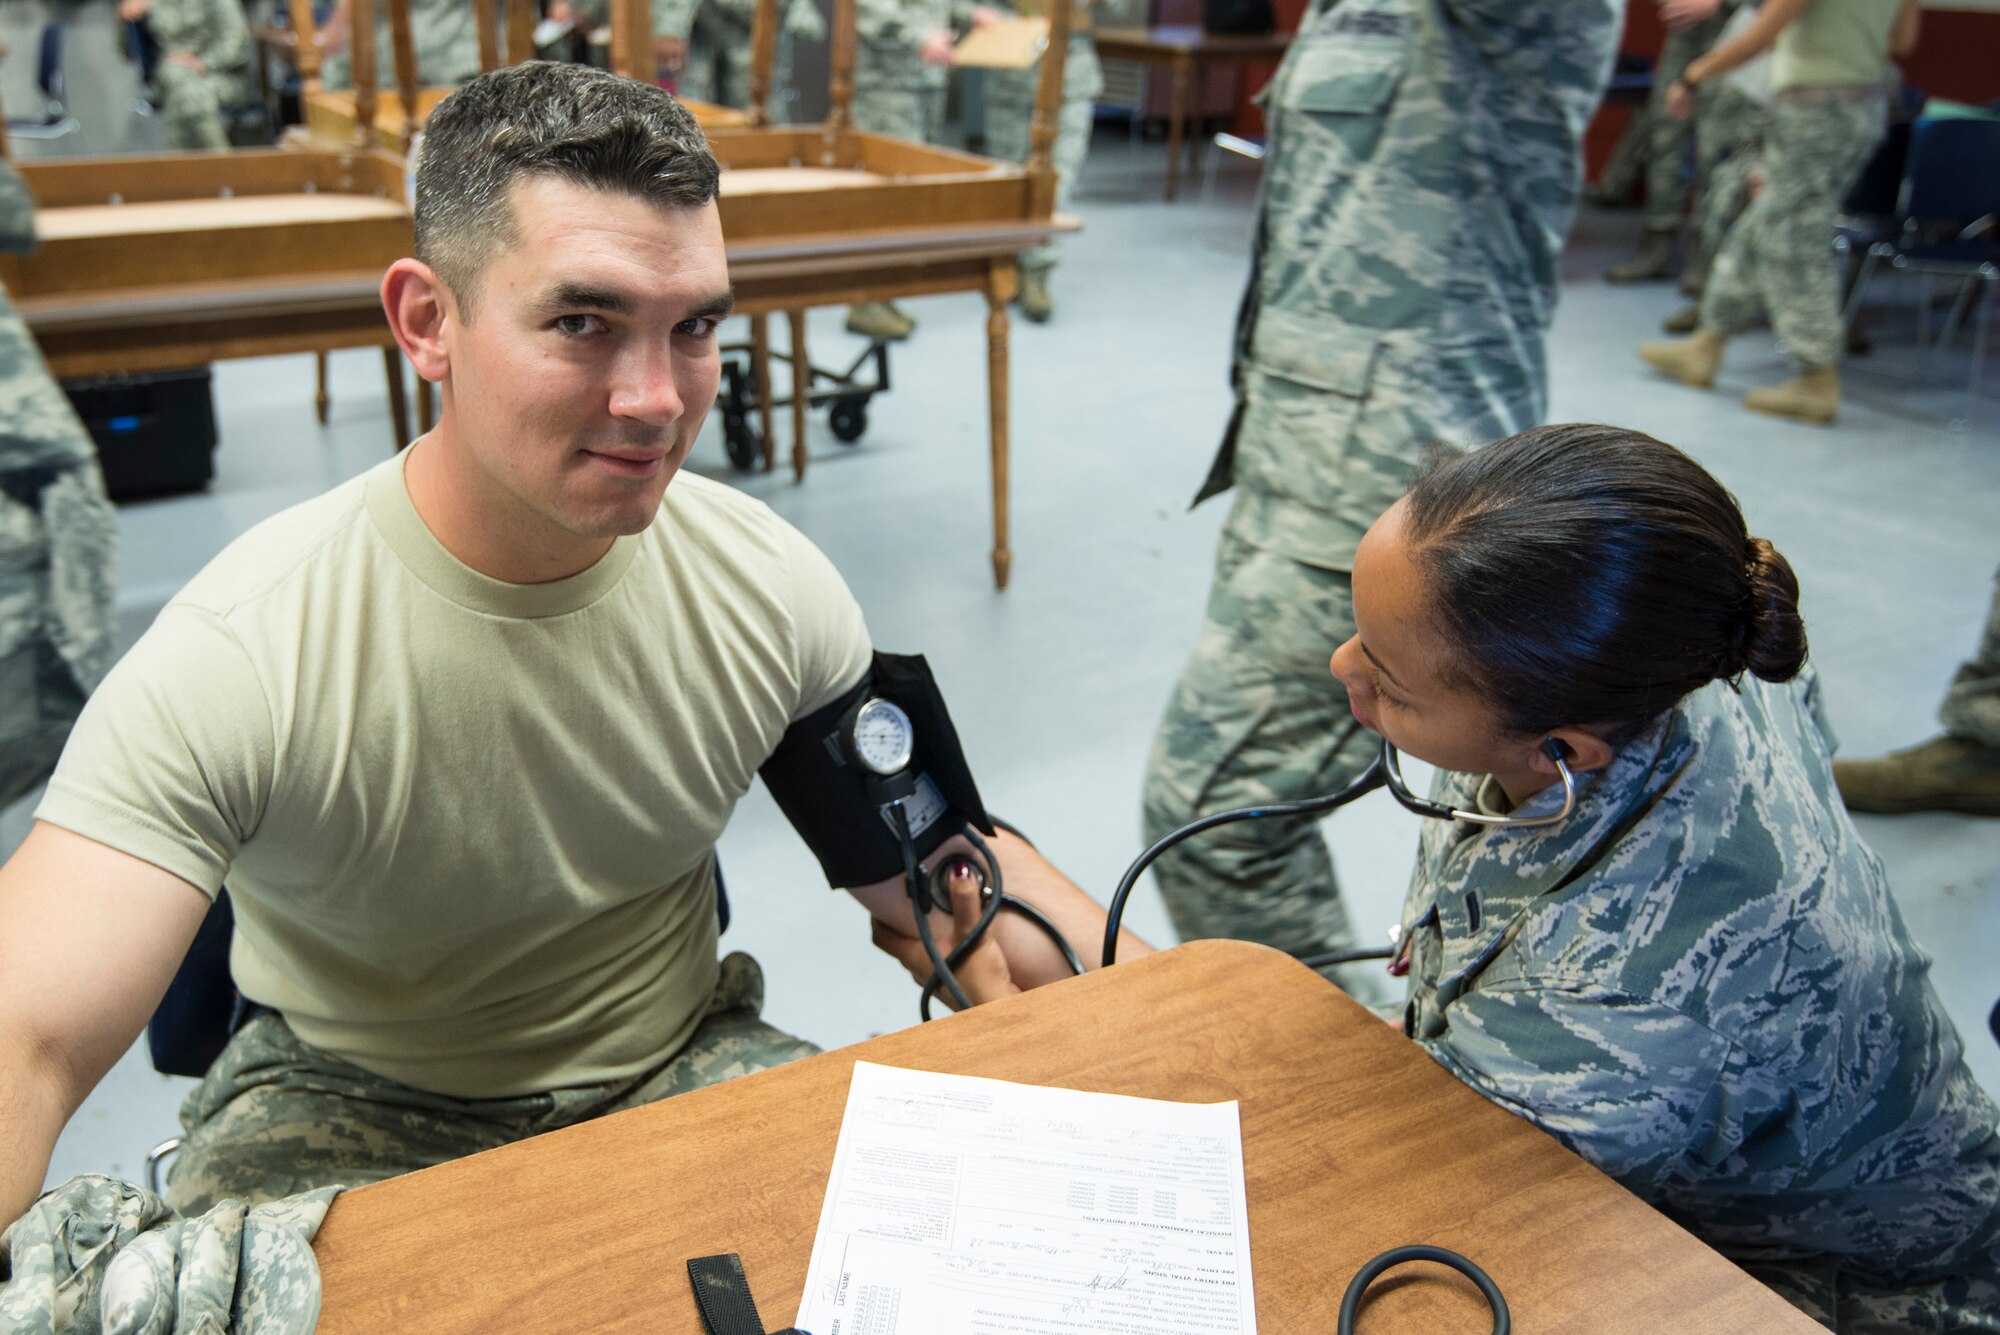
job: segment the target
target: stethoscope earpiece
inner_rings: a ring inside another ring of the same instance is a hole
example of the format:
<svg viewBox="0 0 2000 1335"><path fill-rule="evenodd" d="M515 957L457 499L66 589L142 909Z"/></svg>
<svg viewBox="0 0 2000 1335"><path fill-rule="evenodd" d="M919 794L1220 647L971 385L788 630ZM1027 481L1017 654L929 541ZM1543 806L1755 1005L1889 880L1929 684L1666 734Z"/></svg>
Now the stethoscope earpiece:
<svg viewBox="0 0 2000 1335"><path fill-rule="evenodd" d="M1382 743L1382 761L1383 779L1392 796L1407 809L1417 814L1438 819L1458 820L1493 828L1511 827L1520 828L1549 826L1561 822L1573 812L1576 800L1575 778L1566 761L1561 743L1552 737L1544 740L1543 747L1555 764L1564 792L1564 800L1560 810L1545 816L1527 818L1491 815L1448 806L1419 797L1408 787L1400 768L1400 752L1385 738Z"/></svg>

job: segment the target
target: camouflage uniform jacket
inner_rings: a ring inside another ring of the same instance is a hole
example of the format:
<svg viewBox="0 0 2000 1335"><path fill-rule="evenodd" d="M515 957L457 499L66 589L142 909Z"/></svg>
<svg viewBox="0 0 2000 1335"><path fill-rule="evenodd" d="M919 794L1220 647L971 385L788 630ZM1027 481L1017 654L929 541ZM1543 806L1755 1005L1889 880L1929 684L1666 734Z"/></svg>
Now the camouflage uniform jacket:
<svg viewBox="0 0 2000 1335"><path fill-rule="evenodd" d="M1831 743L1817 717L1816 687L1809 679L1786 686L1712 684L1693 694L1580 781L1578 809L1555 827L1485 830L1464 822L1427 822L1402 924L1412 944L1408 1032L1473 1089L1539 1126L1738 1262L1803 1263L1905 1283L1992 1273L2000 1226L2000 1114L1966 1069L1959 1037L1928 982L1929 961L1908 936L1877 859L1858 837L1830 778ZM1470 809L1483 780L1445 773L1435 796ZM1557 810L1561 792L1550 788L1523 803L1521 816Z"/></svg>
<svg viewBox="0 0 2000 1335"><path fill-rule="evenodd" d="M856 19L857 46L854 78L856 85L906 89L941 89L947 86L949 67L924 64L918 53L920 44L930 32L956 27L968 18L970 6L957 0L857 0Z"/></svg>
<svg viewBox="0 0 2000 1335"><path fill-rule="evenodd" d="M1547 384L1543 340L1556 298L1557 258L1578 197L1581 136L1609 72L1623 13L1618 0L1317 0L1263 95L1270 135L1250 280L1239 315L1232 378L1238 402L1200 502L1238 482L1250 493L1287 503L1268 527L1274 549L1313 565L1345 570L1361 532L1405 490L1418 450L1435 440L1469 445L1522 430L1541 420ZM1392 436L1407 459L1376 465L1344 458L1344 432L1368 400L1377 433Z"/></svg>
<svg viewBox="0 0 2000 1335"><path fill-rule="evenodd" d="M705 30L713 29L719 39L733 41L748 41L757 4L755 0L651 0L655 34L686 39L691 37L698 20ZM782 34L798 42L815 43L825 39L827 33L826 21L811 0L784 0L780 9Z"/></svg>
<svg viewBox="0 0 2000 1335"><path fill-rule="evenodd" d="M239 1202L225 1201L195 1219L181 1219L159 1199L135 1186L99 1176L79 1176L43 1195L0 1239L0 1328L14 1335L160 1335L170 1331L220 1335L308 1335L317 1324L321 1295L320 1277L310 1244L338 1188L325 1188L246 1210Z"/></svg>
<svg viewBox="0 0 2000 1335"><path fill-rule="evenodd" d="M115 517L105 496L92 442L42 361L39 349L20 318L0 293L0 806L9 803L45 778L85 694L101 680L111 661ZM0 252L25 253L34 248L34 202L19 174L0 160Z"/></svg>
<svg viewBox="0 0 2000 1335"><path fill-rule="evenodd" d="M212 74L235 74L248 72L251 48L250 31L239 0L152 0L146 23L163 53L184 52L197 56Z"/></svg>

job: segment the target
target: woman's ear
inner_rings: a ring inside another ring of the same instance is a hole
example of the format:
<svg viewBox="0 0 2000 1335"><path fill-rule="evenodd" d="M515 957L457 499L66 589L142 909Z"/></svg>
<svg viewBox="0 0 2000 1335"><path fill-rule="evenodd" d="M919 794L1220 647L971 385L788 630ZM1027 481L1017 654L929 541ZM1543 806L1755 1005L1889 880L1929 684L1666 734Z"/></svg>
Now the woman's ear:
<svg viewBox="0 0 2000 1335"><path fill-rule="evenodd" d="M447 321L457 318L448 290L430 267L410 257L396 261L384 275L381 299L392 333L419 375L432 382L442 382L449 370L449 356L444 334Z"/></svg>
<svg viewBox="0 0 2000 1335"><path fill-rule="evenodd" d="M1608 764L1613 754L1613 747L1602 737L1585 727L1571 726L1552 730L1537 747L1530 765L1536 772L1555 777L1558 772L1551 751L1558 752L1572 773L1582 773L1601 768Z"/></svg>

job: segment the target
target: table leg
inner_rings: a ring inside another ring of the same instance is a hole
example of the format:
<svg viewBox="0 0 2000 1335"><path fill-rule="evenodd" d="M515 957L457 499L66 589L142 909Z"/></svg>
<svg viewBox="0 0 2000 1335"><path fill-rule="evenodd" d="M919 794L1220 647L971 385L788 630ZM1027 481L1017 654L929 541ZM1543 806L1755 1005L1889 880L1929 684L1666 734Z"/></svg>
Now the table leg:
<svg viewBox="0 0 2000 1335"><path fill-rule="evenodd" d="M794 436L792 458L795 482L803 482L806 473L808 460L807 431L808 411L811 389L811 373L807 350L806 327L806 310L793 309L787 312L790 334L792 419Z"/></svg>
<svg viewBox="0 0 2000 1335"><path fill-rule="evenodd" d="M1175 54L1171 67L1171 94L1168 133L1168 162L1165 195L1166 202L1176 201L1180 179L1182 147L1187 115L1187 102L1193 62L1184 54Z"/></svg>
<svg viewBox="0 0 2000 1335"><path fill-rule="evenodd" d="M412 439L407 391L403 377L402 354L399 347L390 346L383 349L384 361L393 434L395 438L393 453L402 450Z"/></svg>
<svg viewBox="0 0 2000 1335"><path fill-rule="evenodd" d="M330 396L328 387L329 369L329 354L324 350L314 353L316 385L314 404L318 423L323 426L328 423L330 411Z"/></svg>
<svg viewBox="0 0 2000 1335"><path fill-rule="evenodd" d="M752 376L758 398L761 430L760 449L763 471L772 471L775 462L774 411L774 396L770 367L769 317L763 313L751 317L752 339Z"/></svg>
<svg viewBox="0 0 2000 1335"><path fill-rule="evenodd" d="M1199 181L1202 158L1209 135L1204 132L1207 120L1206 109L1209 105L1207 90L1210 82L1207 76L1208 66L1195 66L1191 72L1191 84L1194 94L1194 104L1190 111L1189 131L1187 135L1188 149L1187 173L1190 179Z"/></svg>
<svg viewBox="0 0 2000 1335"><path fill-rule="evenodd" d="M994 526L994 542L991 558L996 590L1004 590L1010 581L1012 556L1008 538L1009 453L1009 320L1006 308L1018 289L1019 275L1017 261L1011 258L995 262L990 270L986 290L989 312L987 323L991 473Z"/></svg>
<svg viewBox="0 0 2000 1335"><path fill-rule="evenodd" d="M434 384L426 378L416 375L416 428L418 436L427 433L435 424Z"/></svg>

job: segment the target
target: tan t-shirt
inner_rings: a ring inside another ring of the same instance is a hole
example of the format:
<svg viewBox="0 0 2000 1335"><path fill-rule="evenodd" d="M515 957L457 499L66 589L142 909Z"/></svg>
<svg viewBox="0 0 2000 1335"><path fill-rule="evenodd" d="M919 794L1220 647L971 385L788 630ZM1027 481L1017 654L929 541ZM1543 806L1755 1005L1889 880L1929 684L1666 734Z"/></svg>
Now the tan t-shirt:
<svg viewBox="0 0 2000 1335"><path fill-rule="evenodd" d="M496 582L459 563L433 538L410 502L399 458L243 534L181 592L90 700L37 816L155 864L212 894L227 881L237 916L232 968L243 994L282 1012L303 1040L381 1074L455 1097L493 1097L631 1077L688 1039L717 980L714 842L788 724L831 701L863 675L871 650L859 606L823 554L758 501L694 475L674 479L656 523L572 579L531 587Z"/></svg>
<svg viewBox="0 0 2000 1335"><path fill-rule="evenodd" d="M1809 7L1779 34L1773 55L1772 84L1778 90L1800 87L1854 86L1882 84L1889 76L1889 42L1901 0L1813 0Z"/></svg>

